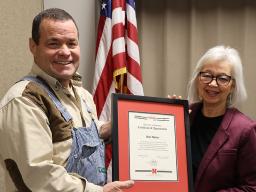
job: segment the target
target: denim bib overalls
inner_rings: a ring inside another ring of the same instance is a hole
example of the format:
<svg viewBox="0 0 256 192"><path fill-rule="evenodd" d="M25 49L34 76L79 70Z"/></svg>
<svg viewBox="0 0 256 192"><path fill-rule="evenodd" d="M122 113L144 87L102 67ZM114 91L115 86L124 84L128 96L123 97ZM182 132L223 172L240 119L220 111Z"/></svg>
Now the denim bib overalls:
<svg viewBox="0 0 256 192"><path fill-rule="evenodd" d="M105 148L104 143L99 137L98 130L94 121L91 111L88 106L84 103L86 106L87 110L90 115L92 119L90 127L81 127L72 129L72 146L71 153L69 156L66 167L67 172L72 173L76 173L85 178L90 182L99 185L104 185L106 182L105 156ZM38 77L30 76L26 76L21 80L27 80L35 82L39 84L46 91L53 102L62 115L66 122L72 119L71 115L70 115L66 109L61 103L49 86L45 81Z"/></svg>

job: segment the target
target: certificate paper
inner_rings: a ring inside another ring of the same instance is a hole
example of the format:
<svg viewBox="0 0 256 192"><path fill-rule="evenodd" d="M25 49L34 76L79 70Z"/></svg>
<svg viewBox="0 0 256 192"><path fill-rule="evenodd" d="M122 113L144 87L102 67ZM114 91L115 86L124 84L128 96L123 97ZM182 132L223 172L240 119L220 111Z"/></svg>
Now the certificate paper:
<svg viewBox="0 0 256 192"><path fill-rule="evenodd" d="M129 131L129 146L130 152L129 156L130 160L130 179L134 180L163 181L177 181L178 179L177 168L178 170L177 160L175 130L176 132L175 121L175 116L170 114L148 113L128 111Z"/></svg>

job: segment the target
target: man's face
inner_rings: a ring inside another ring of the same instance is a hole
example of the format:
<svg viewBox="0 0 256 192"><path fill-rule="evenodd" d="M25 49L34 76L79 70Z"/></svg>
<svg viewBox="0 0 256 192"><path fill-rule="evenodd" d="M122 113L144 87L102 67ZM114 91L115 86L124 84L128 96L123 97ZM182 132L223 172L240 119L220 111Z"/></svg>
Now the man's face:
<svg viewBox="0 0 256 192"><path fill-rule="evenodd" d="M77 70L79 66L80 54L80 49L78 39L78 32L76 27L72 20L61 21L57 21L48 19L44 19L40 25L40 37L38 46L31 38L30 41L30 49L34 57L35 63L45 72L51 76L59 80L59 81L64 87L68 86L69 82L73 75Z"/></svg>

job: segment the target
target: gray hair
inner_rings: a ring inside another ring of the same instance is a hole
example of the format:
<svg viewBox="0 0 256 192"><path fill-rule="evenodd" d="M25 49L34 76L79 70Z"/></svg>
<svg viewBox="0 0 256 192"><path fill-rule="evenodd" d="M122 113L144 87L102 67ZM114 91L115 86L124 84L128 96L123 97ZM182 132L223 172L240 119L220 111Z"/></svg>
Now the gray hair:
<svg viewBox="0 0 256 192"><path fill-rule="evenodd" d="M227 107L235 107L237 106L245 100L246 100L247 96L246 88L245 87L243 73L243 69L240 57L238 51L233 48L222 46L217 46L210 49L200 58L198 62L192 75L192 77L188 85L188 99L190 103L200 102L201 100L198 94L197 85L197 78L199 73L202 69L204 65L210 62L215 61L228 61L230 64L232 68L231 75L235 80L235 88L234 90L228 98L227 105Z"/></svg>

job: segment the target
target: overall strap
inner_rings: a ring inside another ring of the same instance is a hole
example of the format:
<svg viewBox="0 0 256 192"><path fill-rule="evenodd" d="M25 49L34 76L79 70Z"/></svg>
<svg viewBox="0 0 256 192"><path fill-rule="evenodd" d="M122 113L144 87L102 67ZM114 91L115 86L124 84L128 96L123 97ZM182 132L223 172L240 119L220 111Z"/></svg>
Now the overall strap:
<svg viewBox="0 0 256 192"><path fill-rule="evenodd" d="M41 86L47 92L49 96L52 100L55 105L62 115L66 122L67 122L72 119L71 115L69 114L67 110L62 104L54 93L52 89L50 87L44 80L37 76L26 76L21 79L22 80L26 80L34 82Z"/></svg>
<svg viewBox="0 0 256 192"><path fill-rule="evenodd" d="M86 109L92 120L94 120L94 118L92 114L92 110L86 102L84 99L83 102L86 107Z"/></svg>
<svg viewBox="0 0 256 192"><path fill-rule="evenodd" d="M84 105L85 104L87 111L91 118L93 124L94 122L96 129L96 131L99 137L99 133L98 128L95 122L95 120L92 113L92 110L87 103L83 100Z"/></svg>

